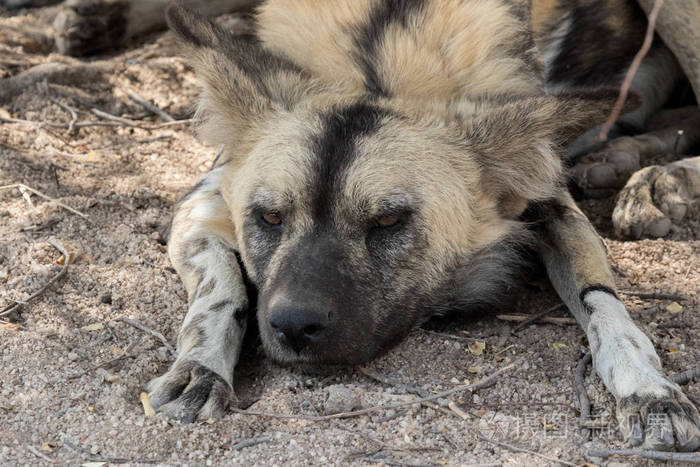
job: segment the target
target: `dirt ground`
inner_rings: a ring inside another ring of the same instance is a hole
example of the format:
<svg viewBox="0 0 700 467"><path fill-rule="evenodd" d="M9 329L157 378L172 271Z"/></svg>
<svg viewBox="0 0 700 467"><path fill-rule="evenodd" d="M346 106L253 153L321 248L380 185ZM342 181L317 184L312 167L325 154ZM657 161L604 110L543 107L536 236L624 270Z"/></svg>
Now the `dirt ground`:
<svg viewBox="0 0 700 467"><path fill-rule="evenodd" d="M586 381L595 419L602 427L586 442L578 428L579 408L572 381L586 341L577 325L536 323L510 335L516 323L489 316L437 321L412 333L401 345L367 366L369 372L391 382L383 383L356 369L329 369L325 372L280 367L265 359L258 343L252 339L236 375L239 406L248 410L310 416L323 415L333 407L360 408L414 400L413 392L430 394L479 380L514 362L515 369L500 376L492 387L436 400L431 406L411 405L348 418L320 421L275 418L230 412L224 419L187 425L145 414L138 397L147 382L167 369L171 356L160 341L120 320L130 317L161 333L173 344L186 310L185 292L169 261L157 229L167 222L179 197L207 171L217 149L198 143L189 122L167 125L127 97L133 91L178 119L189 119L196 94L195 77L180 57L170 34L151 35L129 49L82 61L55 55L45 38L55 7L10 14L0 10L0 116L43 123L0 124L0 185L22 183L56 200L50 201L14 188L0 190L0 309L26 299L62 269L65 257L46 241L53 240L67 249L72 259L65 276L0 323L0 465L80 464L85 462L214 465L240 464L427 465L448 464L530 465L557 464L480 438L477 434L571 463L640 463L639 459L588 459L585 454L594 447L624 448L614 425L614 403L597 376L588 371ZM625 305L655 345L670 375L700 362L698 306L700 302L700 223L696 212L665 239L622 242L613 238L610 223L613 198L581 203L605 237ZM548 286L530 287L515 309L502 312L532 315L558 302ZM139 127L120 125L65 128L70 121L108 122L90 111L94 108L138 122ZM636 292L658 292L681 296L670 300L640 298ZM685 385L686 394L700 401L700 383ZM57 203L87 214L85 219ZM551 316L568 316L561 309Z"/></svg>

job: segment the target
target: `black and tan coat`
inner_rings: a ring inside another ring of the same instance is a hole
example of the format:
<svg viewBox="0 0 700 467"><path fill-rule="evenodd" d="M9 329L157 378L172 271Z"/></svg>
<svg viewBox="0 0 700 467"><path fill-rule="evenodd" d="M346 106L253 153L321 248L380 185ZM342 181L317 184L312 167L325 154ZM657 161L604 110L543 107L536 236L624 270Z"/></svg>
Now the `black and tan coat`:
<svg viewBox="0 0 700 467"><path fill-rule="evenodd" d="M214 167L182 201L173 220L168 253L189 292L190 306L178 340L178 359L166 373L150 383L151 402L159 411L187 420L224 414L248 319L257 319L265 352L283 363L355 364L371 359L401 339L411 328L436 312L505 307L514 296L521 270L528 267L533 251L540 257L555 288L587 334L597 372L617 400L620 426L629 442L651 448L693 450L700 445L700 415L677 385L667 379L652 344L633 322L617 296L602 242L565 187L562 157L565 146L608 114L612 100L610 91L569 85L552 88L546 74L554 71L537 54L525 2L513 0L269 0L258 11L256 37L237 36L177 5L168 10L169 25L182 41L203 84L199 112L202 138L224 148ZM645 426L652 415L664 415L665 426ZM540 20L544 31L557 27Z"/></svg>

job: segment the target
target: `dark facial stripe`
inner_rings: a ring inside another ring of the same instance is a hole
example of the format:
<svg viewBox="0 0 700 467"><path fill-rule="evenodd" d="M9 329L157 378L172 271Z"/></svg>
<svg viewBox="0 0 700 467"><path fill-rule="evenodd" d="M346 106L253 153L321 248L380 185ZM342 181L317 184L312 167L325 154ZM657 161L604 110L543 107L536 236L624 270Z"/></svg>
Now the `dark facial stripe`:
<svg viewBox="0 0 700 467"><path fill-rule="evenodd" d="M328 218L334 195L348 167L356 155L356 143L359 138L370 135L377 130L382 118L388 114L386 110L361 102L349 106L336 108L324 116L323 131L312 144L313 151L315 156L314 173L311 186L315 189L312 195L312 213L317 220Z"/></svg>
<svg viewBox="0 0 700 467"><path fill-rule="evenodd" d="M414 13L420 11L425 4L425 0L385 0L378 1L376 6L369 14L369 21L358 28L355 38L356 48L355 59L362 68L365 76L365 87L369 93L387 97L390 95L390 91L381 80L378 73L377 53L384 37L387 27L394 23L399 23L404 27L408 27L408 20Z"/></svg>

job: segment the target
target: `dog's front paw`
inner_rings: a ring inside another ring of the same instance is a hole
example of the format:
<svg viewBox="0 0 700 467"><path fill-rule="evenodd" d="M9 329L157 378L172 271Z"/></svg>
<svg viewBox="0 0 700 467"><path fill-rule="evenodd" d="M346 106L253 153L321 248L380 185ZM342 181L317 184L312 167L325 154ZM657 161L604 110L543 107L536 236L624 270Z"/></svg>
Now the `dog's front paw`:
<svg viewBox="0 0 700 467"><path fill-rule="evenodd" d="M627 442L633 446L643 445L643 449L658 450L665 450L694 451L700 447L700 416L697 409L682 392L678 386L669 382L667 387L652 394L639 391L619 400L617 406L617 415L620 429Z"/></svg>
<svg viewBox="0 0 700 467"><path fill-rule="evenodd" d="M163 375L152 380L148 386L150 402L155 410L164 414L169 417L187 423L191 423L198 419L220 418L224 416L227 407L235 396L232 388L221 376L200 364L193 361L178 361Z"/></svg>
<svg viewBox="0 0 700 467"><path fill-rule="evenodd" d="M54 21L56 47L60 53L75 56L80 56L120 46L124 41L127 24L126 13L128 7L126 2L101 0L70 0L66 5L57 15Z"/></svg>

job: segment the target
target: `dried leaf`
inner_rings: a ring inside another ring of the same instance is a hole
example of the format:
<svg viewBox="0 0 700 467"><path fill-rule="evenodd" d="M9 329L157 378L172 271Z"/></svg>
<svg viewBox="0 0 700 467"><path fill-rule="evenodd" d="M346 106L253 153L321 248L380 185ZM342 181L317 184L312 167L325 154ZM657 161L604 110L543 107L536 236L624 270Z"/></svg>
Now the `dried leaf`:
<svg viewBox="0 0 700 467"><path fill-rule="evenodd" d="M555 342L550 345L556 350L560 350L567 347L567 345L563 343Z"/></svg>
<svg viewBox="0 0 700 467"><path fill-rule="evenodd" d="M666 307L667 311L671 313L678 313L682 311L684 309L681 305L674 301Z"/></svg>
<svg viewBox="0 0 700 467"><path fill-rule="evenodd" d="M150 398L146 392L141 392L140 395L140 400L142 404L144 411L145 416L148 417L155 415L155 411L152 406L150 402Z"/></svg>
<svg viewBox="0 0 700 467"><path fill-rule="evenodd" d="M103 329L104 327L103 323L97 322L99 323L95 323L81 327L81 330L86 331L95 331Z"/></svg>
<svg viewBox="0 0 700 467"><path fill-rule="evenodd" d="M468 351L474 355L482 355L486 347L486 343L481 341L475 341L468 344Z"/></svg>
<svg viewBox="0 0 700 467"><path fill-rule="evenodd" d="M20 325L15 323L0 323L0 329L17 330L21 329L20 328Z"/></svg>
<svg viewBox="0 0 700 467"><path fill-rule="evenodd" d="M475 374L480 372L482 368L474 366L471 366L466 370L470 373Z"/></svg>
<svg viewBox="0 0 700 467"><path fill-rule="evenodd" d="M65 263L65 259L66 259L64 255L61 255L61 257L55 261L55 264L61 266L63 266Z"/></svg>
<svg viewBox="0 0 700 467"><path fill-rule="evenodd" d="M679 349L678 347L669 346L668 348L668 352L671 353L676 353L680 350Z"/></svg>

